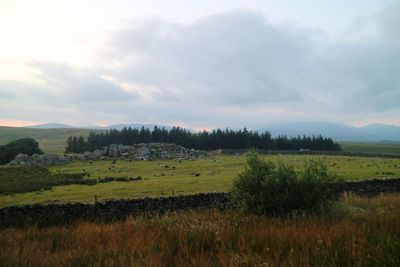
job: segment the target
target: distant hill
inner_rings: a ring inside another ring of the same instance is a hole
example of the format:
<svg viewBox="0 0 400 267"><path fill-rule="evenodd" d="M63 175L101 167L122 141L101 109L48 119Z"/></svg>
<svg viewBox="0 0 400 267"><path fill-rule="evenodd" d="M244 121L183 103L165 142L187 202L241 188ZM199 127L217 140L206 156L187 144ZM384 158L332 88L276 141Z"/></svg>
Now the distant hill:
<svg viewBox="0 0 400 267"><path fill-rule="evenodd" d="M66 128L72 128L74 127L66 124L54 123L44 123L46 124L42 124L29 126L24 127L24 128L28 128L45 129L57 129Z"/></svg>
<svg viewBox="0 0 400 267"><path fill-rule="evenodd" d="M88 136L91 131L99 131L101 130L85 129L68 128L46 129L30 128L16 127L8 127L0 126L0 145L5 144L9 142L17 139L29 137L34 139L38 141L40 146L44 152L63 153L65 146L66 141L69 136L73 135L77 135Z"/></svg>
<svg viewBox="0 0 400 267"><path fill-rule="evenodd" d="M36 125L25 127L12 127L0 126L0 145L2 145L17 139L29 137L38 141L42 150L47 153L63 153L65 148L67 138L74 135L77 136L81 135L87 137L91 131L99 132L111 129L116 129L120 130L125 127L139 128L143 127L153 129L156 124L124 124L112 125L104 127L90 126L83 128L75 128L69 125L56 123L45 123L47 124ZM170 129L173 127L157 125L159 127L165 127L166 129Z"/></svg>
<svg viewBox="0 0 400 267"><path fill-rule="evenodd" d="M378 124L369 125L364 127L351 127L343 124L339 124L324 122L295 122L289 123L271 124L264 128L260 129L261 131L266 130L270 131L273 136L284 134L289 136L306 135L316 135L320 134L324 136L329 137L337 141L346 141L369 142L380 142L384 141L395 142L400 142L400 127L398 126Z"/></svg>

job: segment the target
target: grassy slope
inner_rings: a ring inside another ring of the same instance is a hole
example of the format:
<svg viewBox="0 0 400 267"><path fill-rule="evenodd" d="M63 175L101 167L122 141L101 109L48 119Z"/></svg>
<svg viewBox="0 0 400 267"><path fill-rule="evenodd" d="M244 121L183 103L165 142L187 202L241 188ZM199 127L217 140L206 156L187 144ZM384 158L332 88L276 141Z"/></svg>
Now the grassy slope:
<svg viewBox="0 0 400 267"><path fill-rule="evenodd" d="M233 178L245 168L245 156L215 156L195 161L185 161L181 163L172 160L158 161L135 161L131 162L123 160L116 161L115 168L109 169L112 165L110 161L96 161L91 164L87 162L74 162L64 166L51 167L52 171L77 172L87 171L93 177L116 176L142 176L143 181L127 182L114 182L103 184L98 184L93 186L77 185L60 186L48 191L25 193L12 196L0 196L0 206L15 205L55 201L72 201L93 202L96 194L99 200L115 198L133 198L149 196L157 196L177 194L188 194L213 191L228 191L231 187ZM349 157L328 156L324 157L328 165L328 170L339 175L345 179L360 179L378 177L400 176L400 159ZM287 161L301 166L305 159L313 158L313 156L301 156L265 156L275 161ZM165 163L169 168L160 167ZM386 172L393 173L387 176ZM200 176L194 176L198 172Z"/></svg>
<svg viewBox="0 0 400 267"><path fill-rule="evenodd" d="M36 129L30 128L12 127L8 127L0 126L0 145L5 144L9 142L17 139L29 137L34 139L38 141L42 149L46 152L59 153L63 153L65 146L66 141L69 136L73 135L77 135L88 136L91 130L87 129Z"/></svg>
<svg viewBox="0 0 400 267"><path fill-rule="evenodd" d="M358 142L340 142L343 151L348 152L372 153L377 153L396 154L400 154L400 143L393 144L383 143L378 143Z"/></svg>
<svg viewBox="0 0 400 267"><path fill-rule="evenodd" d="M384 195L368 199L348 197L339 203L329 212L320 216L299 216L284 218L259 217L232 212L221 212L213 211L191 212L151 218L137 217L109 224L79 223L68 226L46 228L8 229L0 231L0 261L5 266L400 266L400 194Z"/></svg>

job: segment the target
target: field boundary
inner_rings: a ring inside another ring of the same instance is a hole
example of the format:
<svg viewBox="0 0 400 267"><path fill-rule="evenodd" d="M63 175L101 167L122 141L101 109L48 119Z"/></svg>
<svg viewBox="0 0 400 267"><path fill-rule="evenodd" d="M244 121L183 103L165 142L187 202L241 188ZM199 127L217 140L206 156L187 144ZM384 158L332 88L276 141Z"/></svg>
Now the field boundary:
<svg viewBox="0 0 400 267"><path fill-rule="evenodd" d="M257 152L261 154L280 155L278 154L287 155L310 155L343 156L366 157L371 157L392 158L400 158L400 154L380 153L355 152L333 151L306 150L303 151L299 150L263 150L257 149ZM216 151L218 154L229 155L241 155L246 153L250 150L246 149L220 149Z"/></svg>
<svg viewBox="0 0 400 267"><path fill-rule="evenodd" d="M78 220L107 222L125 219L130 216L143 215L160 215L173 212L178 212L186 210L201 209L214 209L225 210L230 207L229 193L225 192L212 192L188 195L151 198L129 199L123 199L97 202L93 204L74 203L40 204L21 206L11 206L0 209L0 228L15 227L34 226L43 227L57 225L68 224ZM369 197L382 193L393 193L400 192L400 178L392 178L390 179L378 179L355 181L348 181L339 184L336 193L338 197L344 192L350 192L359 195Z"/></svg>

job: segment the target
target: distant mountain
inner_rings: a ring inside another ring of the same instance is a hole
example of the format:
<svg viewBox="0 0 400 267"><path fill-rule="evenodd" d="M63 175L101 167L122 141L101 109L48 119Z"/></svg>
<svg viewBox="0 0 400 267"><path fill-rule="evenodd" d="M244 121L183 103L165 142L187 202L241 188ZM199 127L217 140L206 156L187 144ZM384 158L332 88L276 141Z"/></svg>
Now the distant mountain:
<svg viewBox="0 0 400 267"><path fill-rule="evenodd" d="M43 124L29 126L24 127L26 128L30 128L43 129L51 129L72 128L77 128L70 125L57 123L47 123Z"/></svg>
<svg viewBox="0 0 400 267"><path fill-rule="evenodd" d="M375 124L362 127L353 127L342 124L338 124L325 122L295 122L291 123L286 123L272 124L267 127L259 130L264 131L266 130L270 131L273 136L284 134L288 136L307 135L317 135L321 134L323 136L329 137L337 141L355 141L374 142L389 141L396 142L400 141L400 127L391 125Z"/></svg>

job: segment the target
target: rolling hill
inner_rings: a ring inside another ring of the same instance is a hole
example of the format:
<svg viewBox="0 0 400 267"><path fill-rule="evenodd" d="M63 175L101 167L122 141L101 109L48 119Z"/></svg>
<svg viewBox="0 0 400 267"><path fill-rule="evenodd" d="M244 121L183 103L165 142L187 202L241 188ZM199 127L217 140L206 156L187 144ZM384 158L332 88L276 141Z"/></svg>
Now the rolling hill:
<svg viewBox="0 0 400 267"><path fill-rule="evenodd" d="M29 137L34 139L38 141L42 149L46 152L59 153L63 153L65 147L65 143L68 137L72 135L77 135L88 136L91 130L91 129L60 128L50 129L27 128L21 127L8 127L0 126L0 145L5 144L9 142L17 139ZM98 129L93 131L99 131Z"/></svg>

